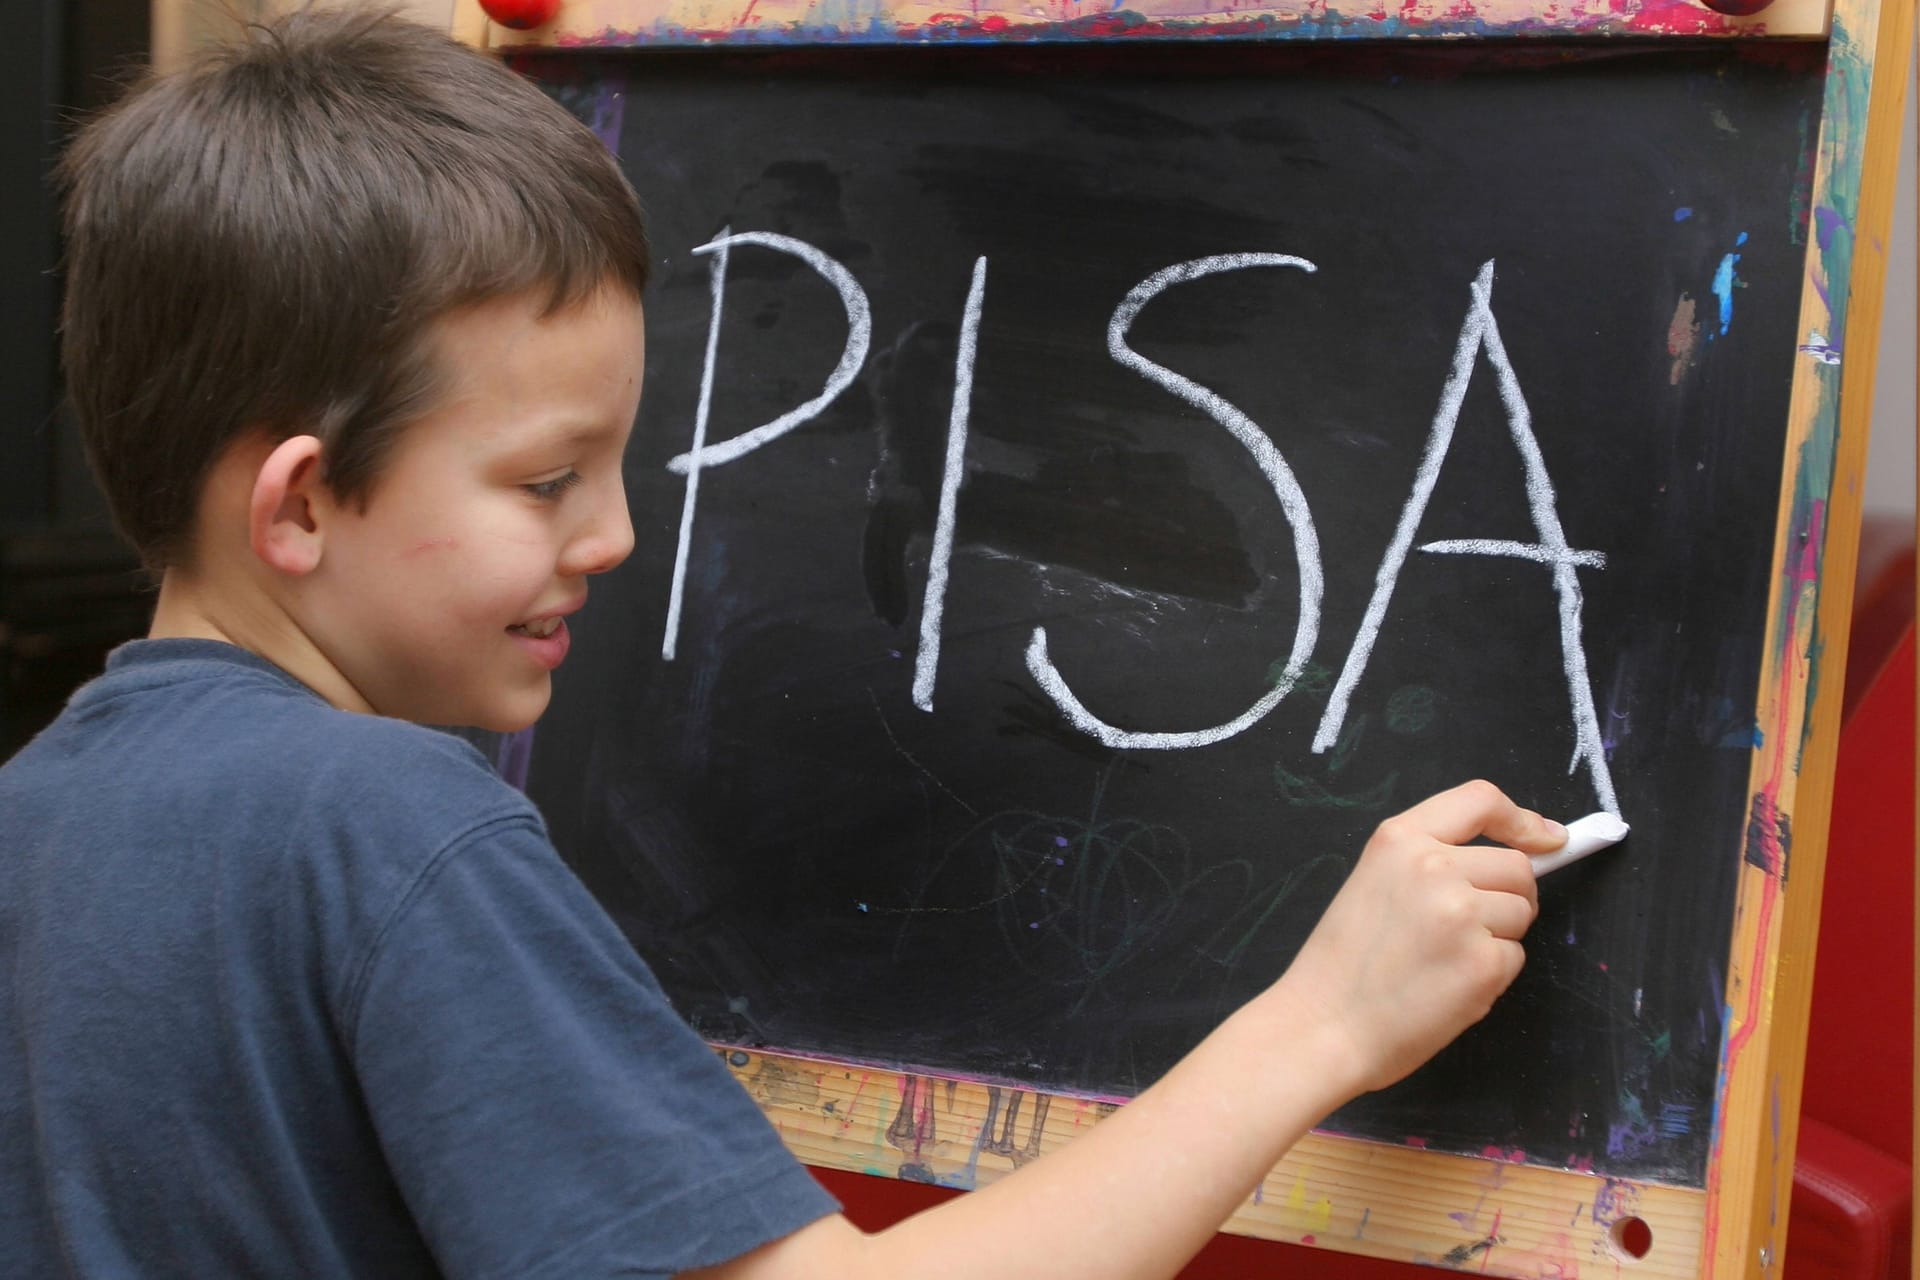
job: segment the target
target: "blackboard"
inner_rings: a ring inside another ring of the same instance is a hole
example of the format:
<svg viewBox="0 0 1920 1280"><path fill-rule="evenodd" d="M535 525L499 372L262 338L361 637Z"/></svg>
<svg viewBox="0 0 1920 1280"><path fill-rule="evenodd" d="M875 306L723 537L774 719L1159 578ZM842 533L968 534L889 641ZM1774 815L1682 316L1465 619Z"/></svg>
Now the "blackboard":
<svg viewBox="0 0 1920 1280"><path fill-rule="evenodd" d="M1404 1084L1350 1104L1326 1128L1357 1139L1598 1175L1608 1185L1708 1186L1730 1015L1728 974L1743 868L1788 881L1792 831L1754 781L1759 685L1782 636L1772 618L1795 370L1839 360L1828 335L1800 329L1808 242L1831 234L1814 209L1828 49L1816 42L1552 47L1267 46L620 52L523 63L614 145L647 206L659 269L648 304L648 383L626 470L638 541L631 562L602 581L532 746L530 784L563 853L652 963L680 1009L716 1044L1095 1100L1135 1093L1286 965L1379 818L1475 775L1556 816L1617 808L1634 826L1629 844L1547 880L1526 972L1491 1017Z"/></svg>

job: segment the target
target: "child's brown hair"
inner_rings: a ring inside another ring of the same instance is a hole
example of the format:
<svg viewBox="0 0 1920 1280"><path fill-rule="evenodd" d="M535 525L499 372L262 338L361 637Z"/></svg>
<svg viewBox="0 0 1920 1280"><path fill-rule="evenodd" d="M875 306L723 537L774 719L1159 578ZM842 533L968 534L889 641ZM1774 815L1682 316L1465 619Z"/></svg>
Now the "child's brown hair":
<svg viewBox="0 0 1920 1280"><path fill-rule="evenodd" d="M382 13L313 10L247 29L245 39L208 53L187 71L147 82L82 129L64 159L66 278L62 347L69 392L89 455L120 527L153 570L190 564L197 500L211 465L234 440L256 429L278 438L306 432L323 440L324 480L339 497L365 502L398 431L436 401L441 375L429 349L433 321L461 305L537 289L553 312L612 283L639 297L649 254L638 203L610 153L587 128L508 68L431 30Z"/></svg>

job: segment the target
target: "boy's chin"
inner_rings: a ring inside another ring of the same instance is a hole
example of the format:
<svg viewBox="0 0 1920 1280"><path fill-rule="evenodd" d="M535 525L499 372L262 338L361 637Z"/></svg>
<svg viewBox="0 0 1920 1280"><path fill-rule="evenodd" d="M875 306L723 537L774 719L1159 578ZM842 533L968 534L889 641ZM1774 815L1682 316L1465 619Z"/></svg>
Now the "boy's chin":
<svg viewBox="0 0 1920 1280"><path fill-rule="evenodd" d="M463 707L457 717L444 719L437 722L505 734L530 728L546 710L551 698L551 683L544 680L538 689L522 691L511 697L491 701L485 705Z"/></svg>
<svg viewBox="0 0 1920 1280"><path fill-rule="evenodd" d="M532 727L546 708L547 701L543 698L538 707L526 712L487 718L487 722L476 726L480 728L504 734L517 732Z"/></svg>

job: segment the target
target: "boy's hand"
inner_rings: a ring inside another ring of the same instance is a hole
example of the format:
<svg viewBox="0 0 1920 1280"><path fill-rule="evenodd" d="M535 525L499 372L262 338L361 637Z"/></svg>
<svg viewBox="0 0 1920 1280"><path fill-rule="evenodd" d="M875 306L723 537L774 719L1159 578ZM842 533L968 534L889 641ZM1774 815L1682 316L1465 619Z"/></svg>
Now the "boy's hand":
<svg viewBox="0 0 1920 1280"><path fill-rule="evenodd" d="M1283 997L1281 1018L1305 1016L1332 1031L1336 1052L1352 1054L1339 1068L1360 1092L1384 1087L1404 1077L1485 1014L1523 966L1521 938L1537 913L1535 878L1526 852L1547 853L1567 840L1563 826L1516 805L1489 782L1471 782L1442 793L1379 825L1353 871L1288 971L1270 994ZM1464 844L1482 835L1512 848Z"/></svg>

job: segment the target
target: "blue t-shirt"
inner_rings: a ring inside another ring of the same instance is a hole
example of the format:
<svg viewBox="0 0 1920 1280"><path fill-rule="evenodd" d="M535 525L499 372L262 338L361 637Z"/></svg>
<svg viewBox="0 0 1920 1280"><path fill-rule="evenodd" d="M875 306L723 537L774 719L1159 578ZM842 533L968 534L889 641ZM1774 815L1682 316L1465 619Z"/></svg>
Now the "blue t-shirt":
<svg viewBox="0 0 1920 1280"><path fill-rule="evenodd" d="M415 725L337 711L272 664L216 641L155 640L125 646L52 725L0 770L0 1276L655 1277L728 1259L790 1232L835 1208L710 1050L675 1015L649 971L551 847L536 812L463 742Z"/></svg>

